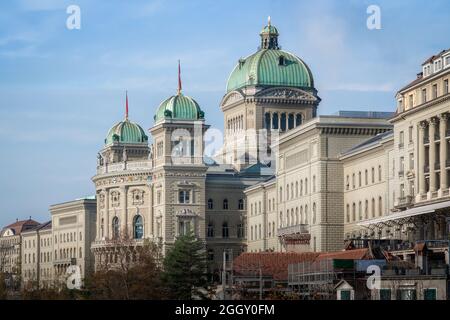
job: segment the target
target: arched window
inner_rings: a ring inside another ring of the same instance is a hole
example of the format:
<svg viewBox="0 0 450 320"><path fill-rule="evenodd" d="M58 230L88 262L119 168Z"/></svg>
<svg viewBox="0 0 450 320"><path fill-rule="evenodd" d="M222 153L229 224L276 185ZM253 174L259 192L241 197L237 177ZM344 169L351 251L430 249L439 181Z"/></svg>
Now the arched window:
<svg viewBox="0 0 450 320"><path fill-rule="evenodd" d="M225 221L222 225L222 237L224 238L228 238L229 236L229 229L227 221L226 223Z"/></svg>
<svg viewBox="0 0 450 320"><path fill-rule="evenodd" d="M305 224L308 224L308 217L309 213L308 211L308 207L309 206L305 205Z"/></svg>
<svg viewBox="0 0 450 320"><path fill-rule="evenodd" d="M295 212L296 225L298 225L300 223L299 218L299 212L298 207L296 207Z"/></svg>
<svg viewBox="0 0 450 320"><path fill-rule="evenodd" d="M270 113L265 113L265 128L269 130L271 129L270 122Z"/></svg>
<svg viewBox="0 0 450 320"><path fill-rule="evenodd" d="M143 237L143 221L142 216L138 215L134 218L133 230L135 239L142 239Z"/></svg>
<svg viewBox="0 0 450 320"><path fill-rule="evenodd" d="M280 66L284 66L285 64L285 58L282 54L280 57L279 55L279 64Z"/></svg>
<svg viewBox="0 0 450 320"><path fill-rule="evenodd" d="M280 197L279 201L281 202L283 198L282 196L283 194L282 187L280 187L279 190L279 199Z"/></svg>
<svg viewBox="0 0 450 320"><path fill-rule="evenodd" d="M278 122L278 113L274 113L272 116L272 128L275 129L279 129Z"/></svg>
<svg viewBox="0 0 450 320"><path fill-rule="evenodd" d="M223 208L224 210L228 210L228 199L224 199L223 202Z"/></svg>
<svg viewBox="0 0 450 320"><path fill-rule="evenodd" d="M304 223L303 214L303 206L301 206L300 209L300 223L303 224Z"/></svg>
<svg viewBox="0 0 450 320"><path fill-rule="evenodd" d="M377 209L379 209L378 212L379 210L378 215L381 216L382 216L383 207L382 206L382 198L380 195L379 200L379 205L378 203L379 208Z"/></svg>
<svg viewBox="0 0 450 320"><path fill-rule="evenodd" d="M313 209L312 207L313 215L313 224L316 224L316 203L313 203Z"/></svg>
<svg viewBox="0 0 450 320"><path fill-rule="evenodd" d="M112 229L113 235L112 233L113 239L117 239L119 236L119 230L120 232L119 225L119 221L118 217L114 217L112 221Z"/></svg>
<svg viewBox="0 0 450 320"><path fill-rule="evenodd" d="M254 229L252 225L251 228L251 240L254 240Z"/></svg>
<svg viewBox="0 0 450 320"><path fill-rule="evenodd" d="M244 210L244 203L243 199L239 199L238 202L238 210Z"/></svg>
<svg viewBox="0 0 450 320"><path fill-rule="evenodd" d="M350 206L348 203L346 206L346 220L348 224L350 221Z"/></svg>
<svg viewBox="0 0 450 320"><path fill-rule="evenodd" d="M214 226L212 222L210 222L208 223L207 232L207 237L214 237Z"/></svg>
<svg viewBox="0 0 450 320"><path fill-rule="evenodd" d="M283 227L283 215L281 211L280 210L279 220L279 224L280 228Z"/></svg>
<svg viewBox="0 0 450 320"><path fill-rule="evenodd" d="M293 129L294 127L294 116L293 114L289 114L288 117L288 129Z"/></svg>
<svg viewBox="0 0 450 320"><path fill-rule="evenodd" d="M287 184L286 187L286 200L289 200L289 184Z"/></svg>
<svg viewBox="0 0 450 320"><path fill-rule="evenodd" d="M296 181L295 186L295 197L297 198L299 196L298 181Z"/></svg>
<svg viewBox="0 0 450 320"><path fill-rule="evenodd" d="M296 126L298 126L302 124L302 115L300 114L296 114Z"/></svg>
<svg viewBox="0 0 450 320"><path fill-rule="evenodd" d="M305 178L305 195L308 195L308 180L309 179Z"/></svg>
<svg viewBox="0 0 450 320"><path fill-rule="evenodd" d="M368 213L369 209L368 207L369 205L368 200L365 200L365 219L368 219L369 218Z"/></svg>
<svg viewBox="0 0 450 320"><path fill-rule="evenodd" d="M207 202L208 208L209 209L211 209L209 210L213 209L213 201L210 197L210 200L209 198Z"/></svg>
<svg viewBox="0 0 450 320"><path fill-rule="evenodd" d="M380 164L378 167L378 179L381 183L382 177L382 169Z"/></svg>
<svg viewBox="0 0 450 320"><path fill-rule="evenodd" d="M375 216L375 200L376 199L372 198L372 218L376 217Z"/></svg>
<svg viewBox="0 0 450 320"><path fill-rule="evenodd" d="M286 226L290 226L290 219L289 210L287 210L286 219Z"/></svg>
<svg viewBox="0 0 450 320"><path fill-rule="evenodd" d="M352 205L352 221L355 221L356 219L356 205L354 202Z"/></svg>

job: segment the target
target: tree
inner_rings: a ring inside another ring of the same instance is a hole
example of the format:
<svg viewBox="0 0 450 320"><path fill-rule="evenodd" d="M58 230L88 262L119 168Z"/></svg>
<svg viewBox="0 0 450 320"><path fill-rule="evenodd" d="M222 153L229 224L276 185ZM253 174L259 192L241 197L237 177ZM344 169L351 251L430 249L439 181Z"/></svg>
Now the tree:
<svg viewBox="0 0 450 320"><path fill-rule="evenodd" d="M1 271L0 273L0 300L3 300L7 299L7 290L5 278L4 274Z"/></svg>
<svg viewBox="0 0 450 320"><path fill-rule="evenodd" d="M205 298L205 293L207 289L207 268L205 247L204 243L197 239L193 233L178 237L173 247L168 251L164 260L164 271L163 278L169 294L169 297L173 299L193 299L194 297Z"/></svg>
<svg viewBox="0 0 450 320"><path fill-rule="evenodd" d="M137 246L131 239L121 238L114 241L110 248L108 255L103 261L96 272L89 278L85 282L87 297L93 299L113 299L118 300L141 299L162 299L166 297L161 277L162 272L160 248L155 244L147 241L141 246Z"/></svg>

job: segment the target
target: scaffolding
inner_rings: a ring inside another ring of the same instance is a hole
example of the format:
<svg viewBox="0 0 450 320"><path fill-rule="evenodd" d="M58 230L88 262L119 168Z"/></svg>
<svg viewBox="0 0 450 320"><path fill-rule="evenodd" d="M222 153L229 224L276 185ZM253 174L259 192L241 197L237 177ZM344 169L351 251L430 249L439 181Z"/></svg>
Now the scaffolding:
<svg viewBox="0 0 450 320"><path fill-rule="evenodd" d="M337 270L334 263L334 259L326 259L312 262L308 261L288 265L288 285L294 293L295 293L302 299L319 299L328 300L334 298L334 286L338 280L338 274L343 272L341 270Z"/></svg>

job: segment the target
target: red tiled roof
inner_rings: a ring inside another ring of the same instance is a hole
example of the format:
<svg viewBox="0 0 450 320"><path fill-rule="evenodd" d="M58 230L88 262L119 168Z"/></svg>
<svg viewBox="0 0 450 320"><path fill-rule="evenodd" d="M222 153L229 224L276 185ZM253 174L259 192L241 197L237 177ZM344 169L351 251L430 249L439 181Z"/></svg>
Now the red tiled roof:
<svg viewBox="0 0 450 320"><path fill-rule="evenodd" d="M360 249L356 249L343 251L324 253L321 253L317 258L317 260L332 259L362 260L373 259L373 257L368 248L364 248Z"/></svg>
<svg viewBox="0 0 450 320"><path fill-rule="evenodd" d="M26 220L16 221L16 222L5 227L4 229L11 229L13 230L15 235L17 235L21 234L21 232L28 230L40 224L40 223L31 219Z"/></svg>
<svg viewBox="0 0 450 320"><path fill-rule="evenodd" d="M319 253L301 253L289 252L285 253L277 252L261 252L257 253L244 253L234 259L233 266L234 272L238 275L259 275L259 270L261 267L261 272L263 276L270 276L277 280L287 280L288 276L288 265L308 261L313 261L318 257Z"/></svg>

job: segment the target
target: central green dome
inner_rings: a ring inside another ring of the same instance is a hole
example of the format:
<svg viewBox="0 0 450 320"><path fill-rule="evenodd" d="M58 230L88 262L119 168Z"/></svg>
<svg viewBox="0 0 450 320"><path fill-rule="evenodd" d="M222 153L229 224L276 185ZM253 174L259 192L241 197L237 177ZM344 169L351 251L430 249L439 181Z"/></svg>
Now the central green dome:
<svg viewBox="0 0 450 320"><path fill-rule="evenodd" d="M126 119L114 125L108 132L107 136L105 140L105 144L107 145L111 144L115 142L126 143L148 143L148 137L145 133L143 129L137 124L130 121L126 118Z"/></svg>
<svg viewBox="0 0 450 320"><path fill-rule="evenodd" d="M164 119L187 120L195 120L204 119L204 112L200 108L199 104L195 100L188 96L183 95L181 92L176 95L172 96L165 100L160 104L154 117L155 122L158 122Z"/></svg>
<svg viewBox="0 0 450 320"><path fill-rule="evenodd" d="M227 92L248 86L277 86L298 87L307 90L314 89L314 83L312 74L309 68L300 58L295 55L280 49L278 45L278 32L277 28L271 25L270 20L268 25L264 27L260 34L261 38L261 45L259 50L255 53L243 59L240 59L231 73L227 83Z"/></svg>

